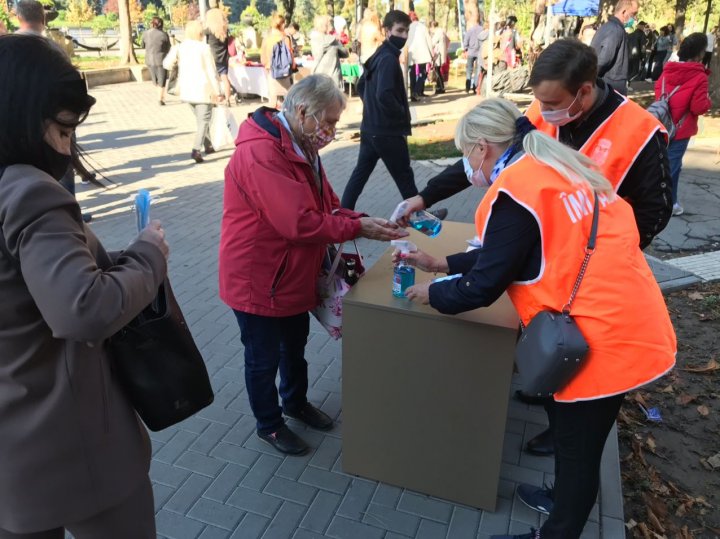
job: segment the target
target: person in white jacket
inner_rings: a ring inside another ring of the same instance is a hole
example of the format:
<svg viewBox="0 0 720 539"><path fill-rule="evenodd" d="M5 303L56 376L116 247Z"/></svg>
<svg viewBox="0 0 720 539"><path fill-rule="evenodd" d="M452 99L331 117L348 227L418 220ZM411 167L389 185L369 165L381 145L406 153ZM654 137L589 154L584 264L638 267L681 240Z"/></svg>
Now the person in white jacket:
<svg viewBox="0 0 720 539"><path fill-rule="evenodd" d="M190 105L196 117L197 129L191 154L191 158L197 163L203 162L201 147L207 154L215 152L209 138L209 130L212 114L213 104L221 102L225 98L220 92L217 72L214 59L209 46L204 40L204 32L202 24L198 21L191 21L186 24L184 41L171 49L163 62L164 69L172 70L177 64L178 70L179 98Z"/></svg>
<svg viewBox="0 0 720 539"><path fill-rule="evenodd" d="M432 64L433 60L432 45L428 29L425 24L419 21L416 13L411 11L409 15L412 22L409 29L407 47L407 54L410 80L411 100L415 101L424 96L424 87L427 76L427 65Z"/></svg>

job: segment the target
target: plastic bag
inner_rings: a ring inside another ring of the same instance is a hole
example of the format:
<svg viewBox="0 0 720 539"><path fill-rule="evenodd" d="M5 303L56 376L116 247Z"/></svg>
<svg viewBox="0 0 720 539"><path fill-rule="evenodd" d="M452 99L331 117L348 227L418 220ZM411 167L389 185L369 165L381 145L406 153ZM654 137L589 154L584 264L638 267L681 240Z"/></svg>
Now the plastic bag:
<svg viewBox="0 0 720 539"><path fill-rule="evenodd" d="M219 150L234 145L235 137L237 134L237 123L232 115L226 106L219 106L214 107L209 130L209 135L211 143L214 149Z"/></svg>

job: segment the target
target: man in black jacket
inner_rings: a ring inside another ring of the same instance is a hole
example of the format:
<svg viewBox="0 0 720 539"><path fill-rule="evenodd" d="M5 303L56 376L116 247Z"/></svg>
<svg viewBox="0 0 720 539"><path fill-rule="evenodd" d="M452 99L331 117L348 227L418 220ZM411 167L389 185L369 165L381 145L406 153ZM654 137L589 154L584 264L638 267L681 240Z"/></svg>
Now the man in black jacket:
<svg viewBox="0 0 720 539"><path fill-rule="evenodd" d="M670 175L665 138L660 132L656 132L647 142L634 161L617 191L619 196L629 201L633 209L640 236L640 247L644 249L651 243L652 239L664 229L671 217L672 205L670 191ZM596 79L594 97L591 102L576 119L559 128L559 140L578 151L584 145L600 125L604 123L623 102L623 98L616 93L601 79ZM425 188L417 195L408 199L409 205L406 215L413 211L427 208L471 186L464 171L461 159L430 180ZM573 82L578 85L595 79L587 75ZM567 46L564 42L560 45L552 44L547 50ZM542 65L543 52L534 65ZM531 81L538 76L535 68L531 76Z"/></svg>
<svg viewBox="0 0 720 539"><path fill-rule="evenodd" d="M411 133L410 114L402 69L399 62L399 56L407 40L410 18L406 13L398 10L390 10L382 21L387 38L374 54L365 63L365 70L358 83L358 93L363 103L360 149L356 166L343 193L341 204L344 208L353 209L378 160L382 159L404 199L417 194L406 138Z"/></svg>
<svg viewBox="0 0 720 539"><path fill-rule="evenodd" d="M598 55L598 75L621 94L627 95L627 85L629 65L629 52L627 46L628 35L624 28L631 27L639 9L639 4L637 0L619 0L614 9L614 15L610 16L607 22L600 27L592 40L591 45Z"/></svg>

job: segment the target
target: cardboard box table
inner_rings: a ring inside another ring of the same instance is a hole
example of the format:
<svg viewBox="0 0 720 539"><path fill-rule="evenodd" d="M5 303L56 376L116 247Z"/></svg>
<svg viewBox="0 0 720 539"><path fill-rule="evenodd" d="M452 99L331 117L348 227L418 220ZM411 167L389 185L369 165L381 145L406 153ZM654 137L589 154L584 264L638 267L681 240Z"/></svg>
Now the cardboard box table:
<svg viewBox="0 0 720 539"><path fill-rule="evenodd" d="M392 296L392 248L388 250L343 299L343 468L345 472L399 486L455 502L493 511L495 509L518 322L516 311L505 294L491 306L454 316L442 315L432 308ZM437 257L464 251L475 232L473 224L444 222L442 231L435 239L413 232L410 238L421 249ZM435 277L416 269L416 284Z"/></svg>

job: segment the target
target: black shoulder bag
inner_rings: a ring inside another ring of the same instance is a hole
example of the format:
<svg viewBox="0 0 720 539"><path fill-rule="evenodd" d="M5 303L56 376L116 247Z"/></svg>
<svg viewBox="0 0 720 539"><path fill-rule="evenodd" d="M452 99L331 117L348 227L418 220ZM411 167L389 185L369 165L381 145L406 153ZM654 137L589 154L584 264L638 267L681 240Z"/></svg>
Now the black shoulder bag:
<svg viewBox="0 0 720 539"><path fill-rule="evenodd" d="M203 358L196 345L170 286L169 279L165 279L152 303L121 330L108 340L108 348L112 357L113 370L130 402L147 427L153 431L158 431L184 420L212 403L214 396L209 377Z"/></svg>
<svg viewBox="0 0 720 539"><path fill-rule="evenodd" d="M519 374L521 390L526 396L549 397L564 387L584 364L584 359L589 350L588 344L570 313L571 307L586 271L589 260L595 249L599 216L598 199L595 194L593 218L590 236L586 248L583 262L567 304L558 312L547 310L538 312L524 329L516 345L515 360Z"/></svg>

